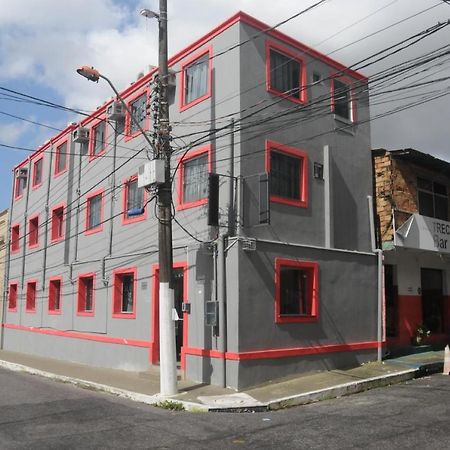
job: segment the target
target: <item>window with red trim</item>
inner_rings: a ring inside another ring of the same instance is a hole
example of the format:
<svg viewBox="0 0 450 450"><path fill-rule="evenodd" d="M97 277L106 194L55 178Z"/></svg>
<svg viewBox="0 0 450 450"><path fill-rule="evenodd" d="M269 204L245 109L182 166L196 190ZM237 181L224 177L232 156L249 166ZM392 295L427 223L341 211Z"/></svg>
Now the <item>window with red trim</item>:
<svg viewBox="0 0 450 450"><path fill-rule="evenodd" d="M50 313L60 313L61 311L62 284L60 277L56 278L50 279L49 283L48 304L48 309Z"/></svg>
<svg viewBox="0 0 450 450"><path fill-rule="evenodd" d="M147 94L146 92L141 95L135 99L131 101L128 105L131 112L133 116L139 124L142 129L145 129L147 112L146 105L147 107ZM140 133L139 127L133 119L127 114L127 134L130 138Z"/></svg>
<svg viewBox="0 0 450 450"><path fill-rule="evenodd" d="M29 219L28 238L28 244L29 248L37 247L38 245L39 233L39 217L38 215Z"/></svg>
<svg viewBox="0 0 450 450"><path fill-rule="evenodd" d="M106 148L106 122L103 120L98 123L98 124L94 126L90 134L92 138L91 157L95 157L99 155L104 152L105 152Z"/></svg>
<svg viewBox="0 0 450 450"><path fill-rule="evenodd" d="M55 166L54 175L58 175L62 173L66 170L67 166L67 141L56 147L55 162Z"/></svg>
<svg viewBox="0 0 450 450"><path fill-rule="evenodd" d="M28 281L26 287L26 311L29 312L35 312L36 308L36 302L37 282L35 281Z"/></svg>
<svg viewBox="0 0 450 450"><path fill-rule="evenodd" d="M136 268L129 268L125 269L119 269L113 272L113 317L130 318L135 318L136 314L136 296L137 274Z"/></svg>
<svg viewBox="0 0 450 450"><path fill-rule="evenodd" d="M16 175L15 183L14 196L16 200L22 197L27 185L27 176L25 172L22 174ZM27 169L22 169L25 170Z"/></svg>
<svg viewBox="0 0 450 450"><path fill-rule="evenodd" d="M179 210L204 204L208 201L208 176L211 171L211 148L209 145L192 152L184 157L180 165L179 178Z"/></svg>
<svg viewBox="0 0 450 450"><path fill-rule="evenodd" d="M36 159L33 163L32 185L33 190L34 189L42 185L43 179L43 160L44 162L43 156L38 159Z"/></svg>
<svg viewBox="0 0 450 450"><path fill-rule="evenodd" d="M308 206L308 179L307 154L301 150L276 143L272 141L266 141L266 169L270 178L270 200L272 201L305 208Z"/></svg>
<svg viewBox="0 0 450 450"><path fill-rule="evenodd" d="M64 233L64 205L53 207L51 217L51 242L55 242L63 239Z"/></svg>
<svg viewBox="0 0 450 450"><path fill-rule="evenodd" d="M194 56L183 64L181 68L182 85L181 94L181 101L180 110L182 111L198 103L211 96L211 56L212 50L209 48Z"/></svg>
<svg viewBox="0 0 450 450"><path fill-rule="evenodd" d="M124 184L123 216L123 223L129 223L144 220L146 217L145 201L146 195L145 188L138 188L138 179L136 175L126 180Z"/></svg>
<svg viewBox="0 0 450 450"><path fill-rule="evenodd" d="M305 77L305 68L303 59L291 51L283 48L273 43L267 43L266 52L266 64L267 90L273 94L282 96L290 100L298 102L302 102L306 101Z"/></svg>
<svg viewBox="0 0 450 450"><path fill-rule="evenodd" d="M97 193L94 193L87 197L86 214L86 220L85 231L87 234L97 232L103 230L103 190Z"/></svg>
<svg viewBox="0 0 450 450"><path fill-rule="evenodd" d="M12 311L16 311L17 309L18 286L18 283L14 282L15 283L10 283L9 287L8 304L8 310Z"/></svg>
<svg viewBox="0 0 450 450"><path fill-rule="evenodd" d="M335 115L340 118L349 121L354 122L354 102L353 102L351 89L349 84L345 83L342 81L335 78L332 81L332 109Z"/></svg>
<svg viewBox="0 0 450 450"><path fill-rule="evenodd" d="M277 323L301 322L316 321L318 316L318 294L319 286L318 279L319 265L313 262L276 258L275 263L275 319Z"/></svg>
<svg viewBox="0 0 450 450"><path fill-rule="evenodd" d="M92 274L84 274L79 276L78 281L78 287L77 310L79 315L94 315L94 304L95 282L95 274L91 273Z"/></svg>
<svg viewBox="0 0 450 450"><path fill-rule="evenodd" d="M21 225L17 224L11 227L11 252L15 252L19 251L20 247L20 226Z"/></svg>

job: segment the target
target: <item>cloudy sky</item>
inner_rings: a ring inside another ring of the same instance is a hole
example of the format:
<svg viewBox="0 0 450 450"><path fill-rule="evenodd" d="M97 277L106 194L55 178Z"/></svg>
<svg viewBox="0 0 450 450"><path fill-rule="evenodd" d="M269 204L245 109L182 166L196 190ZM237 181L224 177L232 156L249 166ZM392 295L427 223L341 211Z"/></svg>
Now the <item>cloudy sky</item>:
<svg viewBox="0 0 450 450"><path fill-rule="evenodd" d="M157 61L157 24L138 15L140 8L158 9L158 0L0 0L0 146L0 196L0 211L9 206L11 186L11 168L30 153L9 148L4 145L34 149L71 121L79 121L80 117L11 97L5 88L82 110L92 110L112 95L106 83L92 84L77 75L74 69L85 64L93 65L109 76L119 88L125 87L140 72ZM328 0L317 8L281 26L280 30L349 66L408 37L450 18L450 5L442 0ZM424 80L430 83L411 90L394 92L372 100L372 146L392 148L412 147L450 161L449 141L450 95L425 103L425 99L450 92L450 80L433 81L450 76L450 56L437 59L428 69L407 82L414 85ZM173 54L204 34L240 9L273 26L318 1L316 0L279 0L274 7L273 0L169 0L169 53ZM369 76L446 45L450 42L450 25L397 54L361 71ZM419 105L384 117L377 117L414 102Z"/></svg>

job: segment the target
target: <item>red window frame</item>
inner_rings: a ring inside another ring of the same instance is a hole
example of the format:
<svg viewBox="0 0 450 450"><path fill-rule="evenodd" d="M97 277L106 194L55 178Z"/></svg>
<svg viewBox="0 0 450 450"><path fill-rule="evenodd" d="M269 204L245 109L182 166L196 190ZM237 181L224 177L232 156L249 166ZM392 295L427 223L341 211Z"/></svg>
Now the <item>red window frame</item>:
<svg viewBox="0 0 450 450"><path fill-rule="evenodd" d="M51 208L51 225L50 242L53 243L58 242L64 239L64 218L66 203L62 203L55 206Z"/></svg>
<svg viewBox="0 0 450 450"><path fill-rule="evenodd" d="M148 192L144 188L144 197L143 195L144 203L144 211L141 215L132 217L128 217L128 211L127 207L128 201L128 191L129 183L132 182L137 181L138 177L137 174L127 178L123 180L123 192L122 215L122 224L124 225L138 222L143 221L147 219L147 205L146 207Z"/></svg>
<svg viewBox="0 0 450 450"><path fill-rule="evenodd" d="M88 149L89 157L89 162L105 154L106 152L108 135L107 134L108 128L106 119L100 119L95 122L91 127L89 133L89 151ZM96 154L94 154L96 138L95 140L95 132L97 127L102 125L104 123L104 136L102 149Z"/></svg>
<svg viewBox="0 0 450 450"><path fill-rule="evenodd" d="M304 261L282 258L275 258L275 322L280 324L287 323L292 323L313 322L317 321L319 316L318 312L319 294L319 263L308 261ZM284 266L290 268L306 271L308 274L308 290L310 294L310 298L308 298L309 306L311 314L307 315L285 315L281 314L281 287L281 270Z"/></svg>
<svg viewBox="0 0 450 450"><path fill-rule="evenodd" d="M132 134L131 131L131 127L132 121L129 113L127 112L125 116L125 135L124 140L126 142L132 139L141 134L140 130L138 130ZM132 111L132 104L138 100L141 97L145 95L146 105L149 98L149 92L147 88L138 92L133 95L127 102L127 106L130 111ZM145 132L149 129L150 119L149 115L145 110L145 115L144 122L142 128Z"/></svg>
<svg viewBox="0 0 450 450"><path fill-rule="evenodd" d="M18 282L14 281L15 282L10 282L9 286L8 295L8 311L12 312L16 312L17 310L18 290Z"/></svg>
<svg viewBox="0 0 450 450"><path fill-rule="evenodd" d="M57 315L61 314L62 306L62 276L56 276L49 278L48 293L48 313Z"/></svg>
<svg viewBox="0 0 450 450"><path fill-rule="evenodd" d="M33 190L39 188L43 183L43 179L44 159L44 155L40 155L42 156L36 158L33 162L32 177L32 183L31 187ZM39 162L41 165L41 177L40 182L36 182L36 167Z"/></svg>
<svg viewBox="0 0 450 450"><path fill-rule="evenodd" d="M185 163L202 155L207 153L208 159L208 173L212 173L212 147L210 143L186 154L187 155L178 159L179 168L178 175L178 199L177 210L181 210L203 205L208 203L208 196L194 201L185 202L184 195L185 168L184 167Z"/></svg>
<svg viewBox="0 0 450 450"><path fill-rule="evenodd" d="M285 154L289 156L297 158L301 161L300 165L299 182L299 199L294 199L277 195L270 194L270 201L297 207L306 208L308 207L309 199L309 192L308 188L309 184L308 175L308 157L307 153L299 149L281 144L270 140L266 140L265 157L265 165L266 171L270 177L271 167L271 155L272 151Z"/></svg>
<svg viewBox="0 0 450 450"><path fill-rule="evenodd" d="M307 100L307 73L305 60L297 53L272 41L266 41L266 90L273 95L279 96L287 100L289 100L295 103L305 103ZM271 82L271 76L272 70L270 62L270 51L272 50L296 61L300 64L299 83L299 89L298 98L291 96L272 87Z"/></svg>
<svg viewBox="0 0 450 450"><path fill-rule="evenodd" d="M349 78L341 76L332 75L330 85L331 110L332 112L338 120L347 121L351 123L356 122L356 103L355 99L354 92L351 86L354 83ZM349 101L350 114L350 118L346 118L335 114L335 103L334 99L335 93L335 79L342 83L349 87L350 103Z"/></svg>
<svg viewBox="0 0 450 450"><path fill-rule="evenodd" d="M30 216L28 223L28 248L30 249L37 248L39 245L39 214L34 214L36 215Z"/></svg>
<svg viewBox="0 0 450 450"><path fill-rule="evenodd" d="M16 224L11 225L11 232L10 241L11 249L11 253L16 253L20 251L20 224L16 223Z"/></svg>
<svg viewBox="0 0 450 450"><path fill-rule="evenodd" d="M77 293L77 316L86 316L91 317L95 315L95 296L96 288L95 290L96 282L96 272L91 272L78 275ZM86 298L85 294L86 284L85 285L87 279L92 280L92 310L86 310Z"/></svg>
<svg viewBox="0 0 450 450"><path fill-rule="evenodd" d="M26 182L27 178L15 176L14 194L14 198L16 201L21 199L23 197L23 193L26 187Z"/></svg>
<svg viewBox="0 0 450 450"><path fill-rule="evenodd" d="M69 151L69 144L68 140L66 140L57 145L55 153L54 174L55 178L61 175L66 172L68 168ZM66 150L65 165L60 171L59 169L59 162L61 150L61 148L65 145Z"/></svg>
<svg viewBox="0 0 450 450"><path fill-rule="evenodd" d="M36 311L36 306L37 284L37 280L33 279L32 280L28 280L26 284L26 312L29 313L35 313Z"/></svg>
<svg viewBox="0 0 450 450"><path fill-rule="evenodd" d="M137 299L137 267L129 267L127 268L119 268L113 271L112 275L113 277L113 311L112 318L131 319L136 319ZM133 275L133 311L127 312L122 311L122 290L123 286L122 277L125 275Z"/></svg>
<svg viewBox="0 0 450 450"><path fill-rule="evenodd" d="M179 107L180 113L196 105L212 96L212 55L213 53L212 46L210 46L193 55L183 62L180 69L180 88ZM199 97L188 103L187 104L185 100L186 78L186 68L193 65L198 59L202 58L206 53L208 56L208 72L207 91L204 95Z"/></svg>
<svg viewBox="0 0 450 450"><path fill-rule="evenodd" d="M104 189L102 188L91 193L86 196L86 207L85 226L85 230L83 234L88 235L103 231L104 213ZM89 224L91 211L90 212L91 207L90 205L91 199L99 195L101 196L100 209L100 224L93 228L89 228Z"/></svg>

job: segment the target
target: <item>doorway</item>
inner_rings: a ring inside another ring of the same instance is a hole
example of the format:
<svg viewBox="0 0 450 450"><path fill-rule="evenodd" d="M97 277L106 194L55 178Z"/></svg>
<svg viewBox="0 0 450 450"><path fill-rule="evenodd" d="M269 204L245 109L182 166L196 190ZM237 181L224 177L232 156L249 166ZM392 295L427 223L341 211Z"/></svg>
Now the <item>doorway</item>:
<svg viewBox="0 0 450 450"><path fill-rule="evenodd" d="M397 285L396 278L395 266L386 264L384 267L385 293L386 321L386 337L397 337L398 333L398 289Z"/></svg>
<svg viewBox="0 0 450 450"><path fill-rule="evenodd" d="M431 333L442 333L444 329L444 315L443 310L444 306L443 289L443 275L441 270L423 268L421 269L422 313L422 320L424 325L429 329Z"/></svg>

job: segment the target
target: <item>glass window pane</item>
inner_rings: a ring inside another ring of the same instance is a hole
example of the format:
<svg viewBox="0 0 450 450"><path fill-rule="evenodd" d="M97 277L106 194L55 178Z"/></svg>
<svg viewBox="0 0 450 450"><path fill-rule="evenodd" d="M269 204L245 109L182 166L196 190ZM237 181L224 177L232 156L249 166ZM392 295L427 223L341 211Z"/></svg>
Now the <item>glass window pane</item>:
<svg viewBox="0 0 450 450"><path fill-rule="evenodd" d="M206 54L198 59L189 66L185 68L185 105L207 94L208 90L208 84L209 54Z"/></svg>
<svg viewBox="0 0 450 450"><path fill-rule="evenodd" d="M447 221L448 219L448 197L441 196L437 195L435 195L435 211L434 217L438 218L439 219Z"/></svg>
<svg viewBox="0 0 450 450"><path fill-rule="evenodd" d="M270 185L270 194L291 199L300 199L300 183L301 161L300 159L281 153L275 151L271 151L271 162Z"/></svg>
<svg viewBox="0 0 450 450"><path fill-rule="evenodd" d="M42 180L42 172L43 160L42 158L35 162L34 167L34 181L33 185L35 186L41 184Z"/></svg>
<svg viewBox="0 0 450 450"><path fill-rule="evenodd" d="M105 147L105 122L101 122L95 127L94 132L94 136L93 155L97 155L103 151Z"/></svg>
<svg viewBox="0 0 450 450"><path fill-rule="evenodd" d="M307 278L307 273L305 270L286 268L281 268L280 275L281 280L280 305L280 313L283 315L310 315L311 311L308 288Z"/></svg>
<svg viewBox="0 0 450 450"><path fill-rule="evenodd" d="M89 229L95 228L101 224L101 209L102 195L100 194L89 199Z"/></svg>
<svg viewBox="0 0 450 450"><path fill-rule="evenodd" d="M130 180L127 185L127 211L137 208L144 208L144 188L138 188L138 180Z"/></svg>
<svg viewBox="0 0 450 450"><path fill-rule="evenodd" d="M93 301L93 278L86 278L84 279L84 283L85 307L85 311L92 311Z"/></svg>
<svg viewBox="0 0 450 450"><path fill-rule="evenodd" d="M273 89L294 97L299 97L300 65L298 61L276 51L270 49L270 67L271 71L270 76L270 85Z"/></svg>
<svg viewBox="0 0 450 450"><path fill-rule="evenodd" d="M446 186L436 182L434 182L433 185L433 189L434 193L442 195L447 196L447 190Z"/></svg>
<svg viewBox="0 0 450 450"><path fill-rule="evenodd" d="M419 203L419 214L424 215L430 217L434 217L433 199L433 195L430 193L422 191L418 191Z"/></svg>
<svg viewBox="0 0 450 450"><path fill-rule="evenodd" d="M334 90L333 94L334 106L334 110L335 114L346 119L351 119L350 110L351 112L350 105L350 99L351 101L349 87L345 84L335 79L334 82Z"/></svg>
<svg viewBox="0 0 450 450"><path fill-rule="evenodd" d="M131 104L131 111L134 117L138 122L142 129L144 128L146 113L146 94L144 94L141 96ZM134 134L138 132L139 128L133 120L130 120L130 134Z"/></svg>
<svg viewBox="0 0 450 450"><path fill-rule="evenodd" d="M122 276L122 312L133 312L133 274L126 274Z"/></svg>
<svg viewBox="0 0 450 450"><path fill-rule="evenodd" d="M206 154L187 160L183 165L183 202L186 203L196 201L207 197L208 193L208 154Z"/></svg>
<svg viewBox="0 0 450 450"><path fill-rule="evenodd" d="M66 168L67 148L67 143L63 144L57 148L57 173L62 172Z"/></svg>

